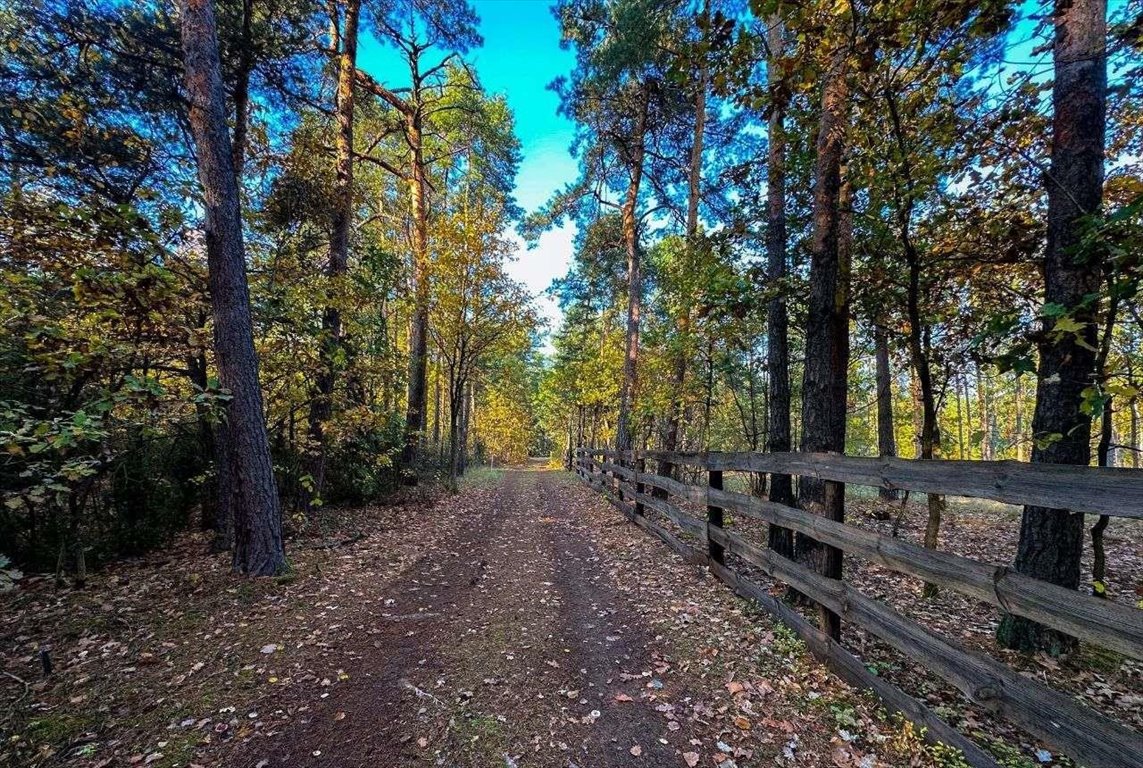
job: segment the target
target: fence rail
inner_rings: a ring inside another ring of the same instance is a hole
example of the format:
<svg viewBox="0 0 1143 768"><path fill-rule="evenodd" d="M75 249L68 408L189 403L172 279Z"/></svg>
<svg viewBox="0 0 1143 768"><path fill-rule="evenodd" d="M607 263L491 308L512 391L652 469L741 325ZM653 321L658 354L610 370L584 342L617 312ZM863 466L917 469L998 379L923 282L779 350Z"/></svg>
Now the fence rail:
<svg viewBox="0 0 1143 768"><path fill-rule="evenodd" d="M926 548L792 507L722 489L722 471L794 474L831 481L980 498L1136 518L1143 517L1143 471L1022 465L1014 462L924 462L895 459L869 459L820 454L684 453L650 452L635 454L579 449L574 464L575 472L619 507L627 517L691 561L705 563L739 594L752 599L793 628L813 651L847 681L873 690L884 702L927 729L928 737L961 749L972 766L996 766L992 757L914 698L868 671L860 660L763 587L725 564L728 556L737 557L891 645L958 688L969 699L993 713L1005 717L1090 768L1114 768L1143 765L1143 738L1136 732L992 658L970 653L841 580L829 578L723 527L723 511L786 528L882 566L964 594L1132 658L1143 660L1143 610L1100 599L1020 574L1009 568ZM709 472L708 485L692 485L643 470L647 459L695 467ZM704 543L694 547L645 515L648 509L659 513ZM705 521L685 511L671 499L681 499L708 508Z"/></svg>

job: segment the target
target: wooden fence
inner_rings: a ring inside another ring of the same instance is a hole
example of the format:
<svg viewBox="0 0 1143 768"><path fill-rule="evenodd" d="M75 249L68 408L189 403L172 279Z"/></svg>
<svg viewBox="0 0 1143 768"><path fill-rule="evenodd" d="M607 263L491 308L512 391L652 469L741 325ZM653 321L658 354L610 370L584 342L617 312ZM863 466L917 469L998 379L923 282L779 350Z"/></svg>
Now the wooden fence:
<svg viewBox="0 0 1143 768"><path fill-rule="evenodd" d="M829 578L748 540L724 524L724 511L789 529L847 553L988 603L1131 658L1143 661L1143 610L1090 596L1020 574L1011 569L924 547L764 499L723 489L722 472L778 473L867 486L970 497L1143 519L1143 471L1038 465L1010 462L926 462L887 458L857 458L829 454L685 453L647 452L623 455L610 451L578 449L574 464L575 473L610 499L632 521L693 562L706 563L722 581L790 626L814 653L851 684L871 689L888 705L926 729L926 737L960 749L972 766L998 766L991 756L913 697L870 672L862 661L780 599L726 563L734 555L889 644L959 689L967 698L992 713L1012 721L1088 768L1138 768L1143 765L1143 740L1139 733L994 659L967 651L841 580ZM696 468L708 472L707 485L691 485L644 471L647 459ZM698 549L647 517L650 508L704 542ZM705 520L688 513L672 500L682 499L708 508Z"/></svg>

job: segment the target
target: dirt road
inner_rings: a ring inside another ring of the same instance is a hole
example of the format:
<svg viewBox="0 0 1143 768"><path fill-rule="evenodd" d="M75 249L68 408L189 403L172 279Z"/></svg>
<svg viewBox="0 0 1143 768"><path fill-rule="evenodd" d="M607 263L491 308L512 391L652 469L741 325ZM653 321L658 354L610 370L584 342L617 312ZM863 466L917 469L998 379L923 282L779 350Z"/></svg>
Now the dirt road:
<svg viewBox="0 0 1143 768"><path fill-rule="evenodd" d="M852 697L785 636L725 592L703 569L683 563L563 472L508 469L473 504L440 523L449 532L409 566L385 583L363 584L347 619L358 630L333 650L340 672L319 696L279 705L280 722L222 750L228 764L247 766L579 766L758 765L784 759L832 765L829 742L839 728L829 701L856 713Z"/></svg>

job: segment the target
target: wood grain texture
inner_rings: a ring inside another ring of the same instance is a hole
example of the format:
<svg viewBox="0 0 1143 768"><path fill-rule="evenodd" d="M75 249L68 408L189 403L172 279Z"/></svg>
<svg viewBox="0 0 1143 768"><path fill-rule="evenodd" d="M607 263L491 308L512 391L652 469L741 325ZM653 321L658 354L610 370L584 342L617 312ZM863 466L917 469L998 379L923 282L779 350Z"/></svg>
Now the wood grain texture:
<svg viewBox="0 0 1143 768"><path fill-rule="evenodd" d="M901 615L888 606L870 598L843 581L831 579L748 542L736 534L712 526L711 537L719 539L727 552L738 556L839 614L842 618L866 629L959 689L968 698L993 713L1007 718L1089 768L1125 768L1143 765L1143 740L1137 732L1032 679L1021 675L993 659L968 652Z"/></svg>
<svg viewBox="0 0 1143 768"><path fill-rule="evenodd" d="M1038 464L1010 461L920 461L890 457L857 457L820 453L790 453L776 454L741 452L716 453L648 451L639 455L645 458L721 471L781 473L873 487L985 499L1017 505L1030 504L1058 510L1143 519L1143 471L1134 469ZM612 451L594 451L595 455L615 456Z"/></svg>
<svg viewBox="0 0 1143 768"><path fill-rule="evenodd" d="M943 551L930 549L855 526L828 520L801 510L743 494L687 485L670 479L649 475L640 477L645 485L660 488L672 495L703 505L714 504L737 514L752 517L802 533L883 566L962 593L996 606L1007 612L1026 617L1089 642L1143 661L1143 610L1124 604L1101 599L1020 574L1010 567L984 563ZM630 469L603 463L624 477L631 477Z"/></svg>

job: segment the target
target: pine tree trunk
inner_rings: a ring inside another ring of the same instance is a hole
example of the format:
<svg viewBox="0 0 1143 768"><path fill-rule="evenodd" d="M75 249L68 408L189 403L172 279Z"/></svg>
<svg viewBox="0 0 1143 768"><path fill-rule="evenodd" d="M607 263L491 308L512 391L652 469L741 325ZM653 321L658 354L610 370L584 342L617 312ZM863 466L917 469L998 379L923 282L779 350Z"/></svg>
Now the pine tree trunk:
<svg viewBox="0 0 1143 768"><path fill-rule="evenodd" d="M1024 435L1024 409L1023 384L1021 376L1017 374L1014 386L1014 409L1015 413L1014 418L1014 441L1016 445L1016 450L1017 460L1022 462L1026 460L1026 455Z"/></svg>
<svg viewBox="0 0 1143 768"><path fill-rule="evenodd" d="M344 28L339 35L338 69L336 95L335 176L331 203L332 213L326 274L328 292L338 290L337 282L348 270L349 243L353 217L353 163L354 91L360 0L348 0L345 10ZM329 301L323 312L320 356L309 416L310 456L308 461L311 487L306 504L307 509L321 500L324 486L327 448L324 428L334 412L332 400L343 343L343 331L341 314L336 301Z"/></svg>
<svg viewBox="0 0 1143 768"><path fill-rule="evenodd" d="M845 452L849 344L849 265L844 240L843 208L850 204L843 194L843 143L849 100L845 50L837 53L824 81L817 148L812 222L813 230L805 342L806 348L802 417L803 428L801 450L808 452ZM803 477L800 482L800 501L803 508L832 520L844 520L844 484ZM796 541L797 558L825 576L841 578L841 551L800 534ZM821 630L836 639L840 636L840 618L835 614L820 607L819 618Z"/></svg>
<svg viewBox="0 0 1143 768"><path fill-rule="evenodd" d="M1139 442L1140 432L1140 423L1138 397L1136 396L1131 398L1130 405L1130 444L1129 448L1130 462L1132 468L1137 469L1140 467L1140 446Z"/></svg>
<svg viewBox="0 0 1143 768"><path fill-rule="evenodd" d="M879 324L874 327L875 357L875 375L877 391L877 419L878 451L881 456L896 457L896 447L893 417L893 396L887 331L883 325ZM884 488L880 492L880 498L889 501L898 499L897 490Z"/></svg>
<svg viewBox="0 0 1143 768"><path fill-rule="evenodd" d="M461 471L461 454L463 449L459 442L461 434L460 425L460 416L464 394L464 382L450 382L449 407L449 487L456 490L458 477Z"/></svg>
<svg viewBox="0 0 1143 768"><path fill-rule="evenodd" d="M1106 0L1057 0L1055 11L1053 114L1050 172L1046 175L1048 196L1048 240L1044 258L1045 302L1065 309L1074 321L1084 324L1079 334L1045 335L1041 348L1032 428L1035 439L1031 462L1082 465L1090 463L1090 417L1081 411L1082 393L1095 376L1096 306L1086 298L1100 290L1101 268L1098 252L1078 253L1085 217L1101 212L1106 118ZM1078 589L1083 541L1083 515L1027 505L1023 514L1015 566L1018 572L1072 589ZM1006 615L998 631L998 641L1007 648L1064 652L1074 647L1074 639L1019 616Z"/></svg>
<svg viewBox="0 0 1143 768"><path fill-rule="evenodd" d="M249 121L249 99L250 79L253 71L255 47L253 37L254 0L242 0L241 35L237 53L238 57L233 97L234 101L234 133L232 147L233 163L236 175L240 184L246 157L246 150Z"/></svg>
<svg viewBox="0 0 1143 768"><path fill-rule="evenodd" d="M698 81L694 96L695 117L688 175L688 203L686 225L686 235L689 264L694 267L697 246L699 205L701 200L701 184L706 115L706 100L708 84L708 68L704 52L700 65ZM679 336L675 357L672 368L672 401L664 438L664 450L670 452L677 451L682 413L682 399L686 378L689 345L685 342L690 329L692 308L688 303L681 310L676 324ZM670 462L659 462L658 472L662 477L673 477L673 467ZM652 488L652 495L665 498L665 492L658 488ZM704 19L709 16L709 3L704 3L703 12Z"/></svg>
<svg viewBox="0 0 1143 768"><path fill-rule="evenodd" d="M410 201L412 212L412 290L414 302L409 344L410 350L405 440L403 463L409 473L406 480L416 484L416 467L421 439L425 424L428 328L429 317L428 250L428 185L423 142L422 114L418 103L407 117L406 135L412 151L412 163L410 171Z"/></svg>
<svg viewBox="0 0 1143 768"><path fill-rule="evenodd" d="M433 434L433 441L434 445L439 447L442 439L441 418L442 396L442 385L440 371L440 362L439 357L434 369L435 390L434 401Z"/></svg>
<svg viewBox="0 0 1143 768"><path fill-rule="evenodd" d="M239 196L227 126L214 13L211 0L182 0L181 21L190 127L198 157L198 173L204 196L206 245L214 329L215 354L221 383L232 395L226 408L234 508L234 569L253 575L280 574L286 567L278 495L272 468L263 409L248 290Z"/></svg>
<svg viewBox="0 0 1143 768"><path fill-rule="evenodd" d="M770 382L766 451L773 453L792 451L788 326L785 282L787 269L786 186L786 141L784 125L785 103L771 104L768 126L767 187L767 278L773 294L767 305L767 365ZM775 63L785 52L785 30L779 15L769 19L767 39L770 61ZM792 504L795 499L790 475L775 474L770 477L769 500L780 504ZM792 557L794 548L793 531L777 526L769 526L769 547L785 557ZM780 78L773 63L768 72L768 84L774 93Z"/></svg>
<svg viewBox="0 0 1143 768"><path fill-rule="evenodd" d="M960 380L963 397L963 401L965 424L965 458L972 459L972 452L973 434L974 436L972 407L969 392L969 386L967 376L962 372Z"/></svg>
<svg viewBox="0 0 1143 768"><path fill-rule="evenodd" d="M649 109L649 85L642 84L635 130L629 140L626 160L629 182L621 212L623 235L627 253L627 273L628 303L625 353L616 438L616 448L620 451L630 451L634 444L632 414L637 388L638 359L642 292L641 265L638 237L637 204L642 177L645 152L645 139Z"/></svg>
<svg viewBox="0 0 1143 768"><path fill-rule="evenodd" d="M962 386L961 377L957 376L953 380L953 392L955 400L957 427L957 438L958 458L962 460L966 459L965 430L965 415L962 406Z"/></svg>
<svg viewBox="0 0 1143 768"><path fill-rule="evenodd" d="M990 398L987 391L986 380L982 373L981 366L978 361L975 366L976 388L977 405L979 414L981 438L981 460L989 461L993 459L993 419Z"/></svg>

